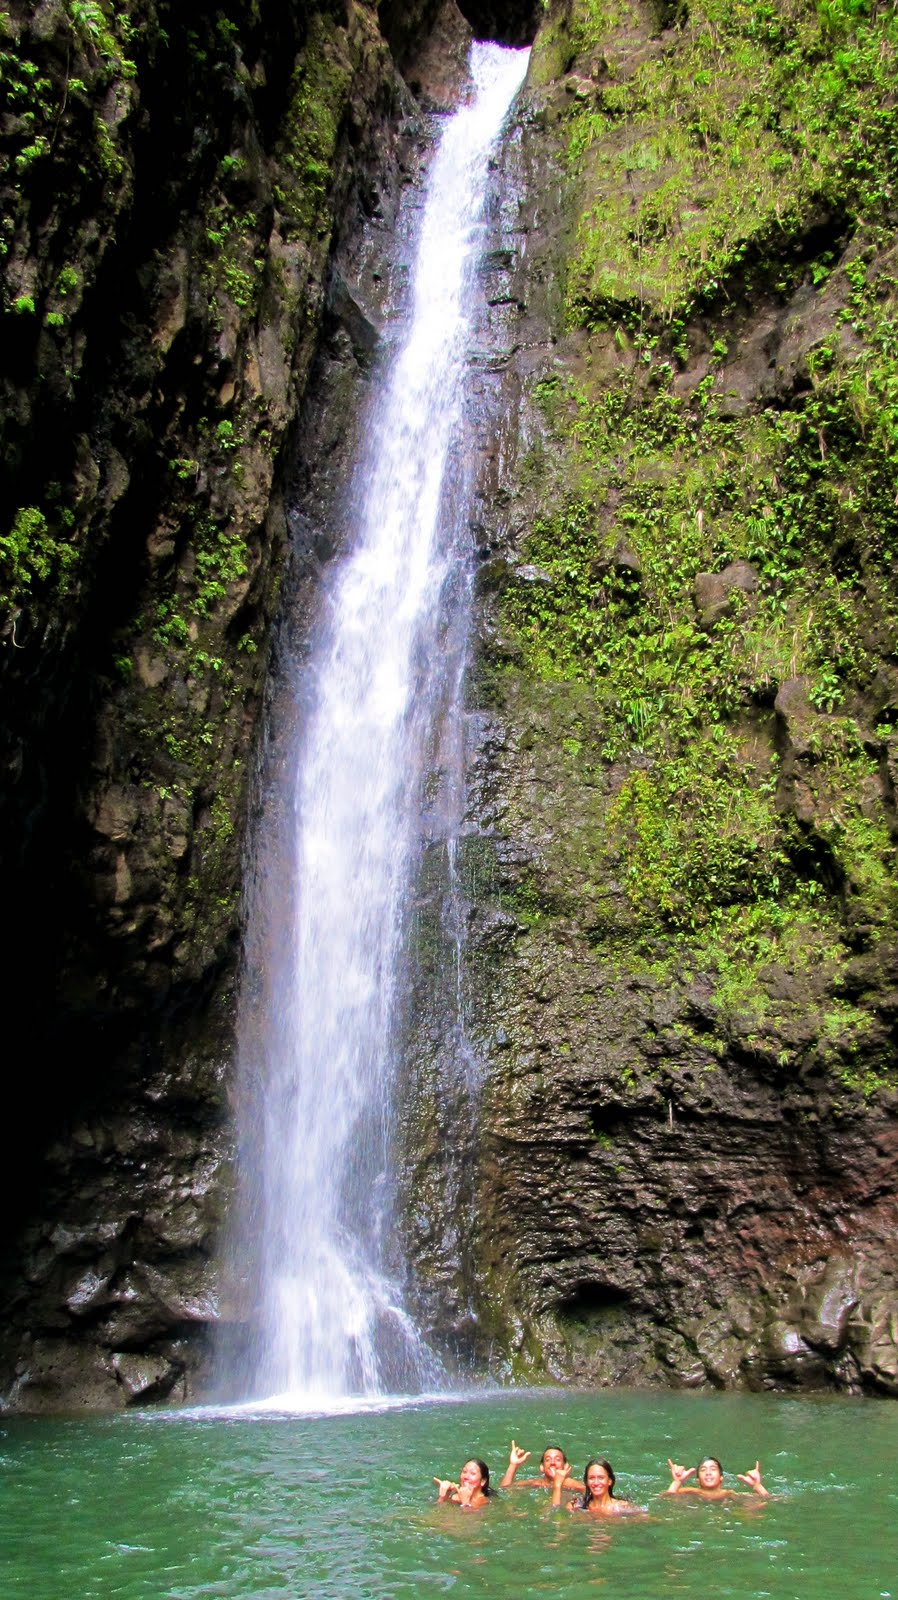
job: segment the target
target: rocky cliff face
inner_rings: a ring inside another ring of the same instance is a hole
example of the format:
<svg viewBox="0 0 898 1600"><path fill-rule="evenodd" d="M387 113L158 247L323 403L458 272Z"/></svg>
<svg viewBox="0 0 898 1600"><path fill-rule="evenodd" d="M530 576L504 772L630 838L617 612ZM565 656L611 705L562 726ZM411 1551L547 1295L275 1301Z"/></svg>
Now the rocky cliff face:
<svg viewBox="0 0 898 1600"><path fill-rule="evenodd" d="M442 1157L450 1108L434 1072L413 1123L411 1234L423 1302L449 1341L516 1374L718 1385L811 1384L898 1391L896 1227L895 650L895 112L891 80L898 39L891 14L853 5L575 4L554 7L537 40L517 136L506 148L508 198L494 251L495 362L503 373L500 421L480 487L481 624L470 721L474 755L467 854L470 1000L485 1077L467 1156L465 1227L442 1219L442 1197L458 1187Z"/></svg>
<svg viewBox="0 0 898 1600"><path fill-rule="evenodd" d="M7 1121L20 1159L5 1166L3 1376L13 1405L111 1404L178 1391L214 1309L209 1257L220 1224L230 1142L226 1101L243 843L271 632L286 553L285 493L296 451L297 417L322 330L356 315L346 285L328 276L331 257L364 226L389 228L415 112L371 3L289 4L264 17L256 4L183 7L138 0L119 6L47 0L10 6L1 18L4 374L0 396L6 470L0 560L3 696L3 867L14 945L6 963ZM404 49L427 20L424 6L406 8Z"/></svg>
<svg viewBox="0 0 898 1600"><path fill-rule="evenodd" d="M734 1384L779 1382L898 1388L894 1265L895 777L898 680L895 657L895 22L877 5L555 0L549 5L462 5L477 30L518 43L541 24L483 277L493 352L483 367L484 464L474 530L481 562L479 634L471 687L470 821L460 857L468 910L467 989L482 1088L445 1074L435 1002L439 950L422 885L416 1093L407 1111L408 1244L421 1306L447 1347L522 1375ZM398 191L417 165L417 108L451 103L467 26L452 4L347 0L266 7L10 0L0 20L5 497L0 543L4 881L15 952L7 959L8 1121L22 1165L4 1188L2 1382L13 1406L118 1405L190 1388L215 1306L214 1254L229 1178L228 1086L243 844L297 472L306 509L293 532L300 592L328 552L308 463L340 443L343 409L376 335L376 309L358 285L372 234L390 235Z"/></svg>

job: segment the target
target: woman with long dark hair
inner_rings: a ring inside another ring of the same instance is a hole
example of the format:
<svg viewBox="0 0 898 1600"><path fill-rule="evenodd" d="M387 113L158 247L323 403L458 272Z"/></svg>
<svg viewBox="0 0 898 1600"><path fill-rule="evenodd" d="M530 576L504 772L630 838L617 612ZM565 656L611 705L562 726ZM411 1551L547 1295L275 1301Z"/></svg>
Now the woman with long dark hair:
<svg viewBox="0 0 898 1600"><path fill-rule="evenodd" d="M569 1511L582 1511L599 1516L617 1516L643 1513L644 1509L627 1500L615 1498L614 1491L616 1477L610 1462L602 1458L590 1458L584 1470L584 1494L568 1504ZM567 1467L556 1471L553 1487L553 1506L560 1505Z"/></svg>
<svg viewBox="0 0 898 1600"><path fill-rule="evenodd" d="M457 1482L450 1480L432 1479L438 1486L438 1503L451 1503L467 1509L480 1509L488 1503L491 1494L489 1467L479 1458L473 1458L464 1463Z"/></svg>

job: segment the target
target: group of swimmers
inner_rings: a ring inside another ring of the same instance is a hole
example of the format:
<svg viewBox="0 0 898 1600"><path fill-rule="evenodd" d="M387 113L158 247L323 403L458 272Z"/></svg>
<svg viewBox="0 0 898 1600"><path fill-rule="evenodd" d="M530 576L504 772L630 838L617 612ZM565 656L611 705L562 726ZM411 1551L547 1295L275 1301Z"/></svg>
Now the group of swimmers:
<svg viewBox="0 0 898 1600"><path fill-rule="evenodd" d="M616 1475L607 1459L594 1457L587 1462L582 1481L573 1477L564 1451L556 1445L548 1446L542 1453L538 1477L517 1479L518 1470L530 1459L532 1453L521 1448L512 1439L508 1466L498 1486L504 1489L514 1486L552 1489L552 1506L560 1506L564 1490L579 1492L568 1503L568 1511L603 1516L645 1514L647 1509L614 1495ZM695 1467L687 1467L668 1460L671 1482L664 1496L690 1495L713 1501L739 1497L745 1492L724 1486L722 1465L716 1458L706 1457ZM473 1458L464 1463L458 1481L433 1478L438 1487L438 1502L454 1504L475 1511L487 1505L491 1495L489 1467L481 1460ZM754 1468L736 1475L752 1495L766 1499L770 1493L762 1483L760 1462ZM694 1477L696 1481L690 1485L687 1480Z"/></svg>

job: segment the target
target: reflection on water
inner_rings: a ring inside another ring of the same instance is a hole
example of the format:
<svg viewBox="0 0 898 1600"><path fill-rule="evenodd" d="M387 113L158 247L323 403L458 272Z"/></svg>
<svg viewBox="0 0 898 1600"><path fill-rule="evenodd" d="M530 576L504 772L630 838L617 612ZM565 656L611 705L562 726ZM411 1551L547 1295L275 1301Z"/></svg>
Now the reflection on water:
<svg viewBox="0 0 898 1600"><path fill-rule="evenodd" d="M407 1600L432 1593L495 1600L596 1593L623 1600L706 1594L731 1600L898 1600L898 1497L893 1468L898 1411L891 1403L695 1395L504 1393L459 1402L312 1418L250 1414L148 1414L83 1422L16 1419L0 1426L2 1595L41 1600L162 1600L299 1600ZM481 1514L434 1506L432 1475L454 1475L471 1454L483 1455L499 1480L512 1436L537 1456L548 1442L560 1442L579 1469L596 1452L612 1459L621 1494L651 1508L648 1517L604 1524L552 1510L546 1491L520 1489L500 1496ZM692 1462L716 1447L732 1474L760 1457L774 1500L710 1504L657 1498L667 1482L666 1457Z"/></svg>

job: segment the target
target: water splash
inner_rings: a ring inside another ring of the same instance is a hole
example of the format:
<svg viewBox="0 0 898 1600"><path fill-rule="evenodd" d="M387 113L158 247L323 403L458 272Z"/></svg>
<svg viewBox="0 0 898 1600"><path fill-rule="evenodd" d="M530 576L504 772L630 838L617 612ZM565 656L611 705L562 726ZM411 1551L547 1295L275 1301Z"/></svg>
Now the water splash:
<svg viewBox="0 0 898 1600"><path fill-rule="evenodd" d="M249 931L248 980L264 997L244 1006L241 1069L252 1109L244 1145L252 1154L247 1189L255 1265L256 1329L243 1392L301 1397L310 1405L350 1396L434 1388L440 1370L403 1306L391 1241L393 1188L390 1161L406 909L422 835L422 792L426 767L441 736L435 732L448 702L459 702L470 562L465 475L458 450L476 254L492 146L526 68L527 52L472 46L472 98L448 121L430 171L417 251L408 332L372 403L349 552L325 592L312 665L311 713L283 767L293 815L288 859L258 864L262 926Z"/></svg>

